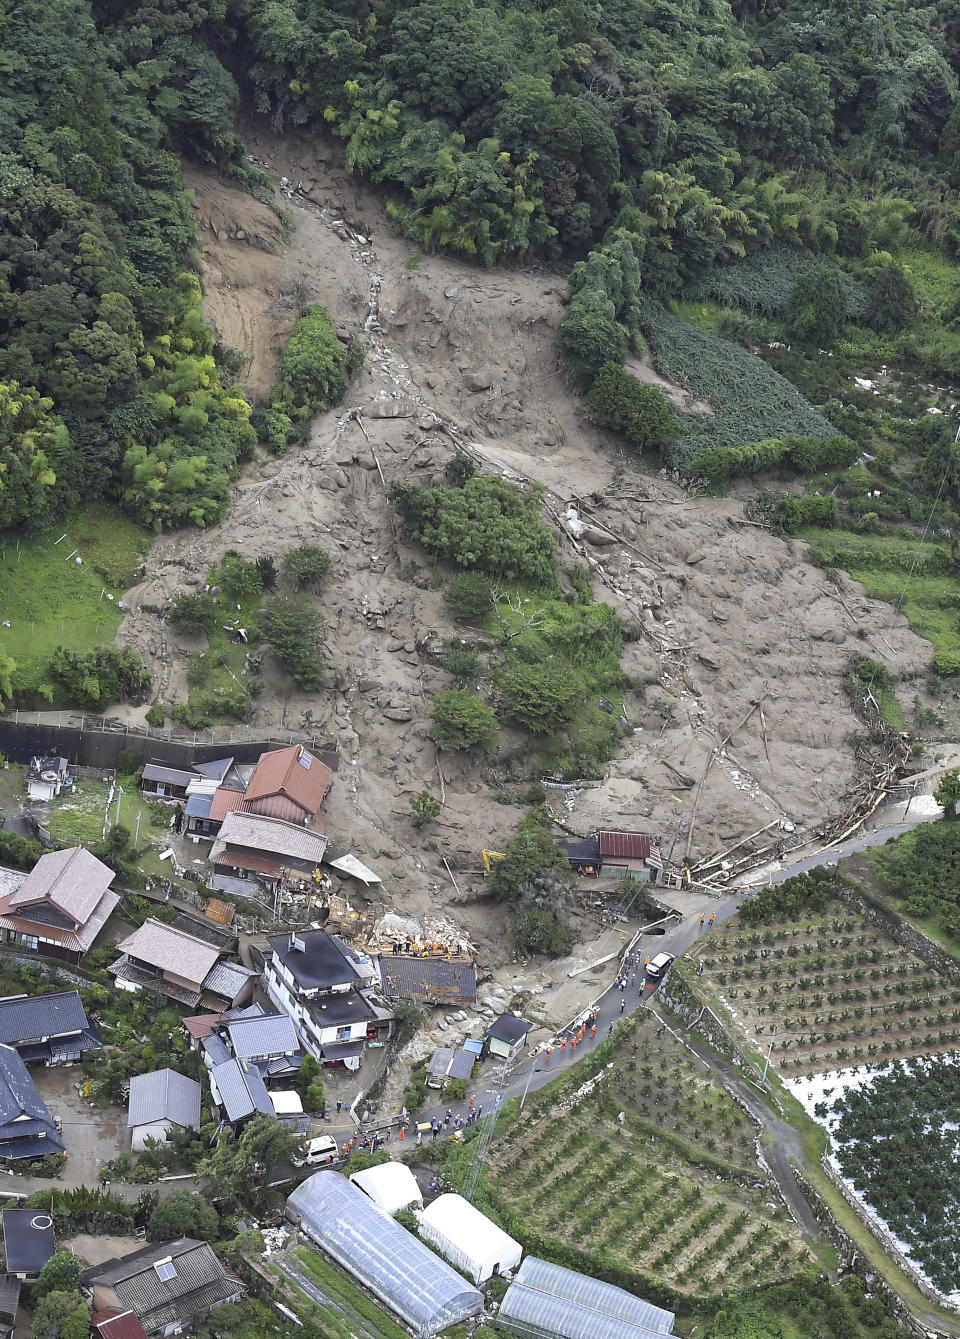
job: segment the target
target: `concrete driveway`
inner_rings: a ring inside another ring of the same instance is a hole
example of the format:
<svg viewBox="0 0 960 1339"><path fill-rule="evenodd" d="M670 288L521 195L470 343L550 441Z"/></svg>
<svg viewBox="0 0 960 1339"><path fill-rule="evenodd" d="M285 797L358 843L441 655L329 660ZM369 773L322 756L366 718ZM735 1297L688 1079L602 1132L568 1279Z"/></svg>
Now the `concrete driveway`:
<svg viewBox="0 0 960 1339"><path fill-rule="evenodd" d="M66 1186L99 1185L99 1168L129 1146L125 1124L126 1112L115 1105L102 1110L83 1100L76 1091L76 1085L83 1081L82 1070L77 1066L64 1067L31 1067L31 1076L50 1113L62 1121L62 1136L67 1154L67 1161L59 1183Z"/></svg>

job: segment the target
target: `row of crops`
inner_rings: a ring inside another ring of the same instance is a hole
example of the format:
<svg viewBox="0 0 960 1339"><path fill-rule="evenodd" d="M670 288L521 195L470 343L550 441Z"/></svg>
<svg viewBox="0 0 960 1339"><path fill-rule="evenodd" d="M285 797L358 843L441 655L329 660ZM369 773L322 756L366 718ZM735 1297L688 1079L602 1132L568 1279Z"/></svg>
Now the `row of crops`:
<svg viewBox="0 0 960 1339"><path fill-rule="evenodd" d="M771 1184L757 1161L754 1128L732 1098L713 1083L663 1028L643 1013L625 1036L613 1066L598 1062L595 1082L581 1099L559 1096L532 1106L497 1139L487 1179L496 1194L539 1233L619 1260L644 1274L678 1287L706 1292L788 1277L810 1260L786 1211L775 1207ZM590 1078L578 1066L580 1086Z"/></svg>
<svg viewBox="0 0 960 1339"><path fill-rule="evenodd" d="M722 1002L736 1015L761 1047L775 1035L774 1063L789 1074L816 1073L855 1063L952 1050L960 1046L960 988L878 932L873 923L856 916L827 916L755 930L728 925L725 933L704 939L698 949Z"/></svg>

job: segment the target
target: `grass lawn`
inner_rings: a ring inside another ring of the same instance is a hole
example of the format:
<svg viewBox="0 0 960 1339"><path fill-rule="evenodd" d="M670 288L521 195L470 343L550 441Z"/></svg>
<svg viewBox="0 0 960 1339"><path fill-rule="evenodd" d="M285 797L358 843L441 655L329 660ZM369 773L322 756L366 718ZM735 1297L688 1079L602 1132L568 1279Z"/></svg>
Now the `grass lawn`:
<svg viewBox="0 0 960 1339"><path fill-rule="evenodd" d="M95 503L38 534L27 537L6 536L0 546L0 621L10 621L10 628L0 626L0 651L9 653L21 667L39 666L61 645L80 652L113 642L123 615L116 605L126 589L137 580L152 538L148 532L113 507ZM84 560L79 567L73 559L79 556Z"/></svg>
<svg viewBox="0 0 960 1339"><path fill-rule="evenodd" d="M841 568L863 585L869 595L900 607L912 630L932 643L936 651L960 658L960 578L923 568L942 562L943 547L905 536L901 538L891 534L861 535L848 531L805 528L799 536L809 544L815 561L824 566Z"/></svg>
<svg viewBox="0 0 960 1339"><path fill-rule="evenodd" d="M141 794L132 775L119 778L123 790L118 809L116 792L109 808L109 818L106 814L110 786L108 782L86 779L77 782L77 793L65 792L51 804L50 831L53 840L63 846L79 843L89 845L101 841L105 823L109 826L118 821L134 835L137 831L137 816L140 815L138 848L146 848L137 863L147 876L169 878L173 872L157 858L169 835L168 823L172 810L157 816Z"/></svg>

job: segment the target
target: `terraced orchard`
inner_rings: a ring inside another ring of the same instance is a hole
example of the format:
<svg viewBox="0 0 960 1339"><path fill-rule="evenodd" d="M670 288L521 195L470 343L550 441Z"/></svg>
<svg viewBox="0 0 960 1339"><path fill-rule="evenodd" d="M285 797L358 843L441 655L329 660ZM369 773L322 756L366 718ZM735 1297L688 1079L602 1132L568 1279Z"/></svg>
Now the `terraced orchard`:
<svg viewBox="0 0 960 1339"><path fill-rule="evenodd" d="M754 1127L735 1102L655 1020L646 1017L622 1029L614 1058L588 1056L561 1085L545 1090L495 1142L486 1177L488 1188L535 1232L701 1295L792 1276L811 1258L768 1175L756 1159Z"/></svg>
<svg viewBox="0 0 960 1339"><path fill-rule="evenodd" d="M889 938L865 918L833 906L825 915L751 929L733 920L719 932L701 940L696 951L705 964L704 984L714 989L721 1003L752 1037L756 1049L765 1051L773 1037L772 1063L786 1075L813 1074L859 1064L955 1050L960 1044L960 988Z"/></svg>

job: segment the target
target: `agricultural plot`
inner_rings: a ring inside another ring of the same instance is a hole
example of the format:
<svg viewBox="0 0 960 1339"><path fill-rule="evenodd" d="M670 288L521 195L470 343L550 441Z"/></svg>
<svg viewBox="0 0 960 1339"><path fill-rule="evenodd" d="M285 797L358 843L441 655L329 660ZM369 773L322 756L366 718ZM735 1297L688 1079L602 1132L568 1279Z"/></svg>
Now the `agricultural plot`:
<svg viewBox="0 0 960 1339"><path fill-rule="evenodd" d="M934 1288L955 1303L960 1301L960 1184L956 1171L960 1148L960 1057L956 1054L817 1076L813 1079L788 1081L788 1085L810 1114L827 1128L832 1142L830 1161L869 1215L890 1234L901 1251Z"/></svg>
<svg viewBox="0 0 960 1339"><path fill-rule="evenodd" d="M702 1295L788 1277L810 1261L809 1253L755 1153L755 1130L737 1104L661 1026L646 1016L626 1035L614 1064L588 1057L560 1090L547 1090L495 1142L485 1178L492 1193L537 1233Z"/></svg>
<svg viewBox="0 0 960 1339"><path fill-rule="evenodd" d="M704 984L714 987L721 1003L751 1035L757 1050L765 1051L773 1038L771 1063L786 1076L820 1073L853 1065L949 1051L960 1047L960 989L881 933L867 919L838 910L810 919L749 930L734 922L698 943L697 952L707 968Z"/></svg>

